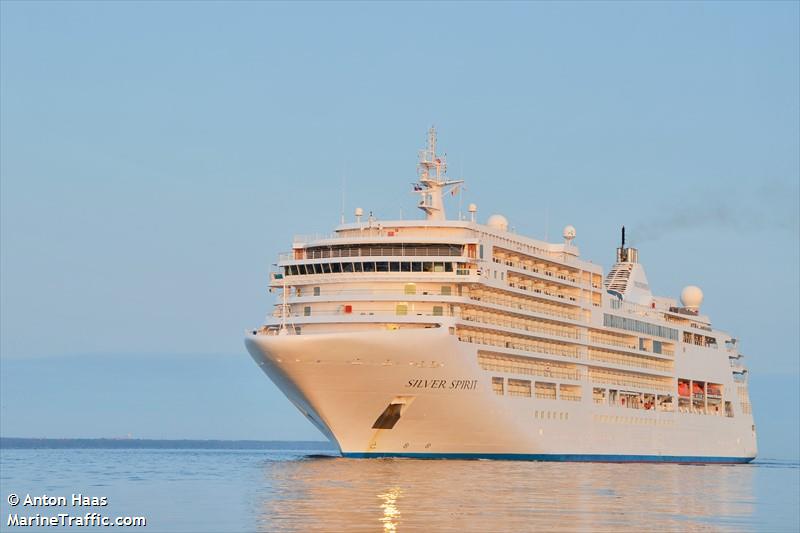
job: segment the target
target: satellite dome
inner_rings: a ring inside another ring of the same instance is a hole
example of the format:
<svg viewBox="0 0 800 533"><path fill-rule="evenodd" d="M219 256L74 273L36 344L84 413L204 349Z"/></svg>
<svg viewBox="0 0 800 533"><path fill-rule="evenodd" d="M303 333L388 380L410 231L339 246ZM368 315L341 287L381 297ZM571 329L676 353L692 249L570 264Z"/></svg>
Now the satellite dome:
<svg viewBox="0 0 800 533"><path fill-rule="evenodd" d="M468 207L468 211L471 213L473 213L477 211L477 205L474 203L470 203Z"/></svg>
<svg viewBox="0 0 800 533"><path fill-rule="evenodd" d="M692 285L685 287L681 292L680 298L684 307L694 310L698 310L703 301L703 292L699 287Z"/></svg>
<svg viewBox="0 0 800 533"><path fill-rule="evenodd" d="M575 238L576 236L576 230L573 225L568 225L564 227L563 232L563 238L567 240L571 240Z"/></svg>
<svg viewBox="0 0 800 533"><path fill-rule="evenodd" d="M487 223L489 227L503 231L507 231L508 227L508 223L507 219L503 215L497 214L493 214L488 218Z"/></svg>

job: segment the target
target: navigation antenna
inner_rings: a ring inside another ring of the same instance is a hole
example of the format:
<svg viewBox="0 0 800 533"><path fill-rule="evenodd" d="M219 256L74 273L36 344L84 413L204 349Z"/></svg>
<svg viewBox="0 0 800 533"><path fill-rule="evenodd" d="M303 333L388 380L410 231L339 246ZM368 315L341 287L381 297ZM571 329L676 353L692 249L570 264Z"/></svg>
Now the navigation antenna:
<svg viewBox="0 0 800 533"><path fill-rule="evenodd" d="M457 192L464 180L449 180L446 175L447 168L446 155L436 155L436 129L432 126L428 131L427 148L419 151L419 161L417 169L418 177L418 182L413 185L414 189L421 197L418 207L426 213L427 220L445 220L446 218L443 200L443 190L450 187L449 191L453 194Z"/></svg>

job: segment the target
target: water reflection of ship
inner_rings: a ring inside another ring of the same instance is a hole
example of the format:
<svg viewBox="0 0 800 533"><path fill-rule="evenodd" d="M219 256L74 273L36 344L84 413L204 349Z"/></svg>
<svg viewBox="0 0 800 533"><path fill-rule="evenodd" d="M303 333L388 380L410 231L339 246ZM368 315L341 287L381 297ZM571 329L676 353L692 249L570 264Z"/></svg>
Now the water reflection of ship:
<svg viewBox="0 0 800 533"><path fill-rule="evenodd" d="M753 480L754 467L617 464L524 463L489 461L435 461L391 459L367 462L336 458L264 463L264 481L269 484L268 493L261 503L257 526L260 531L290 530L295 531L402 531L406 530L437 531L443 530L514 531L640 530L644 521L654 531L723 530L751 529L754 509Z"/></svg>

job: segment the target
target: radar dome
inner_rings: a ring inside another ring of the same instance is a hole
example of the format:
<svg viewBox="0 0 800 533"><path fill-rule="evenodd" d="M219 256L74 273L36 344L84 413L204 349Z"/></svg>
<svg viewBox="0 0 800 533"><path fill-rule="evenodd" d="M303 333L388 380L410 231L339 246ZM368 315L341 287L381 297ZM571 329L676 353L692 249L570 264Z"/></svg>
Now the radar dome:
<svg viewBox="0 0 800 533"><path fill-rule="evenodd" d="M487 223L489 227L503 231L507 231L508 227L508 222L506 218L502 215L498 214L493 214L488 218Z"/></svg>
<svg viewBox="0 0 800 533"><path fill-rule="evenodd" d="M576 236L576 230L573 225L568 225L564 227L563 232L563 238L567 240L571 240L575 238Z"/></svg>
<svg viewBox="0 0 800 533"><path fill-rule="evenodd" d="M680 296L683 306L689 309L698 310L703 301L703 292L699 287L691 285L683 289Z"/></svg>

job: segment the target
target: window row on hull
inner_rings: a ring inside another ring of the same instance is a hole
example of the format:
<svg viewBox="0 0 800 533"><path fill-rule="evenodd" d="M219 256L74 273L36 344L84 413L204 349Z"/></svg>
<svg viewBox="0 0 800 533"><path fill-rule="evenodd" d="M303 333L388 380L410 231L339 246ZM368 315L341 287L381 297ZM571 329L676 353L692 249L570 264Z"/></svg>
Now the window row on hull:
<svg viewBox="0 0 800 533"><path fill-rule="evenodd" d="M452 273L455 269L460 273L465 273L466 266L451 262L438 262L426 261L422 262L394 261L359 261L357 262L338 262L291 265L284 266L284 275L288 276L299 275L305 275L347 273L396 272L443 272Z"/></svg>
<svg viewBox="0 0 800 533"><path fill-rule="evenodd" d="M407 243L385 244L380 244L338 245L308 247L303 250L296 250L297 255L301 255L300 259L312 259L346 257L374 257L397 256L427 256L431 257L452 256L463 256L463 245L447 244Z"/></svg>

